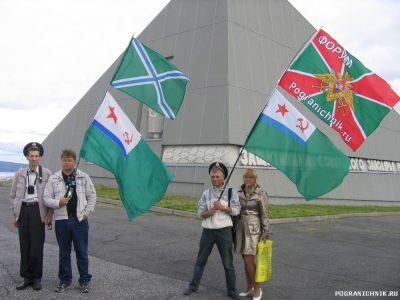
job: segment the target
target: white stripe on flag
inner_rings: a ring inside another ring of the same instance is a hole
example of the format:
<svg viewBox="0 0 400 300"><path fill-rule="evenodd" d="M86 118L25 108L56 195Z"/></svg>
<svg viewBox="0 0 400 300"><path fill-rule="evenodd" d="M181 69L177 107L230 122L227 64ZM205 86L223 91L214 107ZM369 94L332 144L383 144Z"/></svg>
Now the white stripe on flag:
<svg viewBox="0 0 400 300"><path fill-rule="evenodd" d="M263 112L265 115L286 127L291 131L296 134L299 138L306 142L313 133L316 127L296 109L279 91L275 89L266 107Z"/></svg>
<svg viewBox="0 0 400 300"><path fill-rule="evenodd" d="M107 91L103 101L94 119L93 124L102 131L120 147L124 155L124 157L137 145L141 138L141 136L127 116L123 111L109 92Z"/></svg>

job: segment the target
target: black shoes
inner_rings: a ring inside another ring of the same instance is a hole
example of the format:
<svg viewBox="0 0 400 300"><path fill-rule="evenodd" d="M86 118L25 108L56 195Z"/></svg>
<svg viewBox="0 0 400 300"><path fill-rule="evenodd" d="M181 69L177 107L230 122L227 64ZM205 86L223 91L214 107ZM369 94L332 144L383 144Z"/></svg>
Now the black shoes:
<svg viewBox="0 0 400 300"><path fill-rule="evenodd" d="M197 291L198 290L190 286L188 287L184 290L183 294L187 296ZM234 294L229 294L229 297L235 300L240 300L240 298L238 294L236 293Z"/></svg>
<svg viewBox="0 0 400 300"><path fill-rule="evenodd" d="M18 290L23 290L27 288L28 286L32 286L33 284L32 282L26 281L24 280L21 284L17 285L16 288Z"/></svg>
<svg viewBox="0 0 400 300"><path fill-rule="evenodd" d="M195 289L189 286L189 287L185 289L183 293L184 295L188 295L192 294L192 293L197 291L197 289Z"/></svg>
<svg viewBox="0 0 400 300"><path fill-rule="evenodd" d="M41 290L42 288L42 286L40 282L36 282L26 281L24 280L21 284L17 285L16 288L18 290L23 290L27 288L29 286L33 286L33 289L36 290Z"/></svg>
<svg viewBox="0 0 400 300"><path fill-rule="evenodd" d="M36 290L41 290L42 288L42 286L40 282L33 282L33 289Z"/></svg>
<svg viewBox="0 0 400 300"><path fill-rule="evenodd" d="M240 300L240 298L238 294L236 293L237 294L232 294L228 295L233 299L236 300Z"/></svg>

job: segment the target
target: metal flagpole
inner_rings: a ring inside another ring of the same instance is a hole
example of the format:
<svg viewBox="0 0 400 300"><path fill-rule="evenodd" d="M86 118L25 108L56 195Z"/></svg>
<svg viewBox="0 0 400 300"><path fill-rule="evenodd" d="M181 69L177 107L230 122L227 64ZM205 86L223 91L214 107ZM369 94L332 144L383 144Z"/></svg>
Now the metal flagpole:
<svg viewBox="0 0 400 300"><path fill-rule="evenodd" d="M111 80L112 82L112 78L113 79L115 75L118 71L122 63L122 61L123 61L128 50L133 38L135 33L133 33L133 34L122 56L122 57L119 62L117 68L116 68ZM109 87L111 85L109 84L107 89L107 91Z"/></svg>
<svg viewBox="0 0 400 300"><path fill-rule="evenodd" d="M113 78L119 69L126 54L129 48L130 44L135 33L134 32L129 42L127 47L125 49L120 60L119 59L118 66L116 68L112 77ZM105 96L107 93L110 87L110 82L107 87L106 91L101 102L104 101ZM79 156L77 167L79 164L80 157ZM101 106L101 104L99 105Z"/></svg>
<svg viewBox="0 0 400 300"><path fill-rule="evenodd" d="M242 148L235 162L231 171L230 172L228 177L224 185L220 195L217 201L219 201L221 198L226 188L230 178L236 166L238 161L242 154L244 149L244 147L249 137L252 133L254 131L255 125L256 124L259 117L258 117L252 128L247 136ZM271 93L259 116L261 115L265 108L268 104L269 101L276 89L276 87L275 87L273 92Z"/></svg>

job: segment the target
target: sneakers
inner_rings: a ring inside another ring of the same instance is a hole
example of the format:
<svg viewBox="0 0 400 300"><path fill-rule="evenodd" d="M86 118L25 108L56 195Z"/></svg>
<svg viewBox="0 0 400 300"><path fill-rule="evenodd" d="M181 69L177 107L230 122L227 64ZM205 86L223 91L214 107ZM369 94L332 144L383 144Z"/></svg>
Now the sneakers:
<svg viewBox="0 0 400 300"><path fill-rule="evenodd" d="M80 291L83 293L89 293L90 289L89 284L83 284L81 285L80 286Z"/></svg>
<svg viewBox="0 0 400 300"><path fill-rule="evenodd" d="M55 288L55 292L61 293L65 291L66 289L70 288L71 284L67 285L68 284L63 284L59 283L61 284Z"/></svg>
<svg viewBox="0 0 400 300"><path fill-rule="evenodd" d="M71 284L67 285L68 284L61 284L60 282L60 285L56 287L55 292L61 293L63 292L67 289L71 287ZM83 293L89 293L90 289L89 284L81 284L80 287L80 291Z"/></svg>

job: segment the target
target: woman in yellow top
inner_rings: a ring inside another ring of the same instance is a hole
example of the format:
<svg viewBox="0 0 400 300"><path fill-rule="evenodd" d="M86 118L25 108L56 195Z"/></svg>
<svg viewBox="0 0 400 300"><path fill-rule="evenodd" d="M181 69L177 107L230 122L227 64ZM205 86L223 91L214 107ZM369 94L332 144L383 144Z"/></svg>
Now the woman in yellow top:
<svg viewBox="0 0 400 300"><path fill-rule="evenodd" d="M247 285L246 290L238 295L243 297L253 293L253 300L257 300L261 299L262 291L259 285L255 280L255 273L256 269L255 258L258 242L262 240L264 241L268 239L270 233L269 228L268 201L267 193L258 186L257 181L257 172L253 169L246 169L243 175L243 181L244 183L238 191L239 200L241 205L241 210L236 223L236 235L234 247L234 252L238 254L242 254L243 259Z"/></svg>

